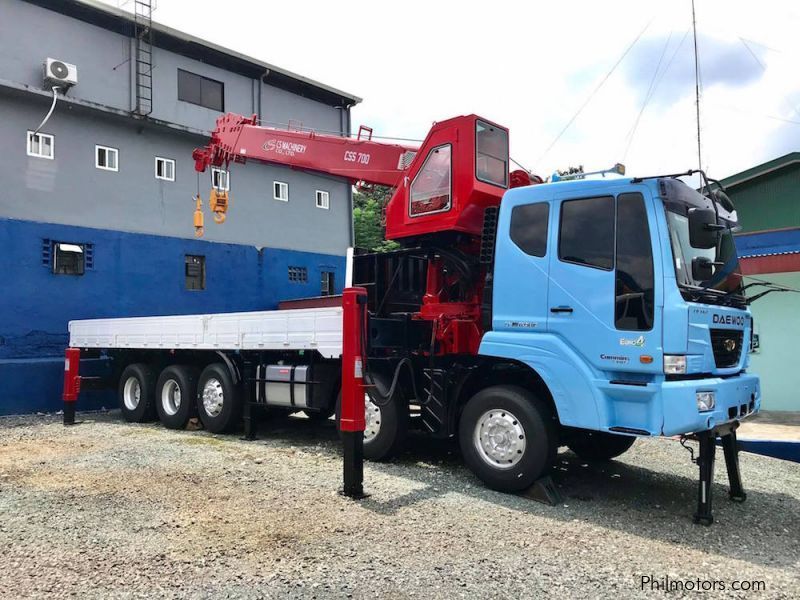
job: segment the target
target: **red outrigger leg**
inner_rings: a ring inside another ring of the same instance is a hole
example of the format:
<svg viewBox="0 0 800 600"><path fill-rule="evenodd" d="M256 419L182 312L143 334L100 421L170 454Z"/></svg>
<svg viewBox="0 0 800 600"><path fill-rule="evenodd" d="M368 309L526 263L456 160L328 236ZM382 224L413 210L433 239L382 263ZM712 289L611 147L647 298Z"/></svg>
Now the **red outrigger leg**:
<svg viewBox="0 0 800 600"><path fill-rule="evenodd" d="M75 422L75 407L80 391L80 387L81 381L79 373L80 359L80 349L76 348L67 348L65 353L64 383L62 396L64 405L63 410L63 421L64 425L73 425Z"/></svg>
<svg viewBox="0 0 800 600"><path fill-rule="evenodd" d="M363 372L365 353L364 343L366 331L367 307L367 291L363 288L346 288L343 292L343 322L341 406L339 425L342 436L344 455L344 464L343 469L344 481L343 494L352 498L363 498L363 434L365 427L365 406Z"/></svg>

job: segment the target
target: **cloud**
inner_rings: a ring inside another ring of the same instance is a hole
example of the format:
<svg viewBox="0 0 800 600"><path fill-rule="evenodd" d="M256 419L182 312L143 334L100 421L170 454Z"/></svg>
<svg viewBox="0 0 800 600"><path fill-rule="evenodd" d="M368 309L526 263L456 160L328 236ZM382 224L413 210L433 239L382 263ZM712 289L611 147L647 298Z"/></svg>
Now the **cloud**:
<svg viewBox="0 0 800 600"><path fill-rule="evenodd" d="M694 58L692 37L690 32L685 35L673 33L643 39L633 50L629 59L623 63L623 72L628 83L644 98L650 87L656 67L663 54L650 104L657 106L669 106L686 96L694 93ZM697 38L701 80L704 91L716 86L726 86L732 88L741 88L757 81L762 77L764 70L740 40L723 40L701 35ZM759 49L751 47L758 57Z"/></svg>

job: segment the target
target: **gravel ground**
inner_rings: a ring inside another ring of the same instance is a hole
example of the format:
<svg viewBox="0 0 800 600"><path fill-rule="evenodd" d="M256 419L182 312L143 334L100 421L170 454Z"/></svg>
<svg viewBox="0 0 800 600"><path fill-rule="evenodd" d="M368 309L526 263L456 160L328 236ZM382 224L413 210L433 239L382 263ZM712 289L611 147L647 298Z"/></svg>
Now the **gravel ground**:
<svg viewBox="0 0 800 600"><path fill-rule="evenodd" d="M720 451L717 473L715 524L711 529L692 525L696 470L681 447L672 440L642 440L620 460L602 466L586 464L563 451L553 475L565 498L563 505L553 507L487 490L463 467L454 445L415 438L414 448L392 464L367 464L365 478L370 498L357 503L339 496L341 462L333 424L317 424L305 419L282 419L265 424L257 442L199 432L173 432L156 425L123 424L118 413L84 415L82 425L65 429L54 416L0 419L0 598L42 597L119 598L190 597L256 598L263 597L501 598L696 597L697 593L666 592L641 584L643 578L718 582L705 596L788 598L800 596L800 465L747 454L742 455L742 470L749 501L741 505L728 502ZM733 581L764 581L765 592L731 592Z"/></svg>

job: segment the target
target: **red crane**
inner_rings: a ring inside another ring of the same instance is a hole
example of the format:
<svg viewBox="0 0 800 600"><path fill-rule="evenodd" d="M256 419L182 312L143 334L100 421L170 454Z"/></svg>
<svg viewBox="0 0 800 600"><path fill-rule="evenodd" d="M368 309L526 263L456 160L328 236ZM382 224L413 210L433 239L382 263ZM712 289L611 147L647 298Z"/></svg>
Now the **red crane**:
<svg viewBox="0 0 800 600"><path fill-rule="evenodd" d="M424 292L412 318L431 322L433 339L430 350L437 354L476 354L482 332L481 307L487 272L485 255L481 262L481 236L486 226L491 226L503 194L510 187L532 184L531 176L525 171L509 171L508 129L475 115L461 116L435 123L419 148L371 140L371 130L362 127L357 138L260 126L256 118L227 113L219 118L209 144L193 152L196 170L201 172L210 166L228 168L232 164L253 160L339 176L353 182L391 186L395 191L386 208L386 237L424 255ZM212 195L212 209L223 215L227 208L227 197L215 191ZM394 265L387 256L372 272L393 269Z"/></svg>

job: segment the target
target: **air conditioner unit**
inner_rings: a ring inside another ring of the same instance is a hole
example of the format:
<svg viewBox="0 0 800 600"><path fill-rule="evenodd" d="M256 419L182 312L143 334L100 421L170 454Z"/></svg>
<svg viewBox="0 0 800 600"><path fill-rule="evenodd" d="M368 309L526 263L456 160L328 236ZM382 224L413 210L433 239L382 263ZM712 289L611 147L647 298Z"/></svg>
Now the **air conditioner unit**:
<svg viewBox="0 0 800 600"><path fill-rule="evenodd" d="M77 68L75 65L51 58L47 58L43 66L44 76L44 83L47 88L58 87L64 89L68 88L78 83Z"/></svg>

